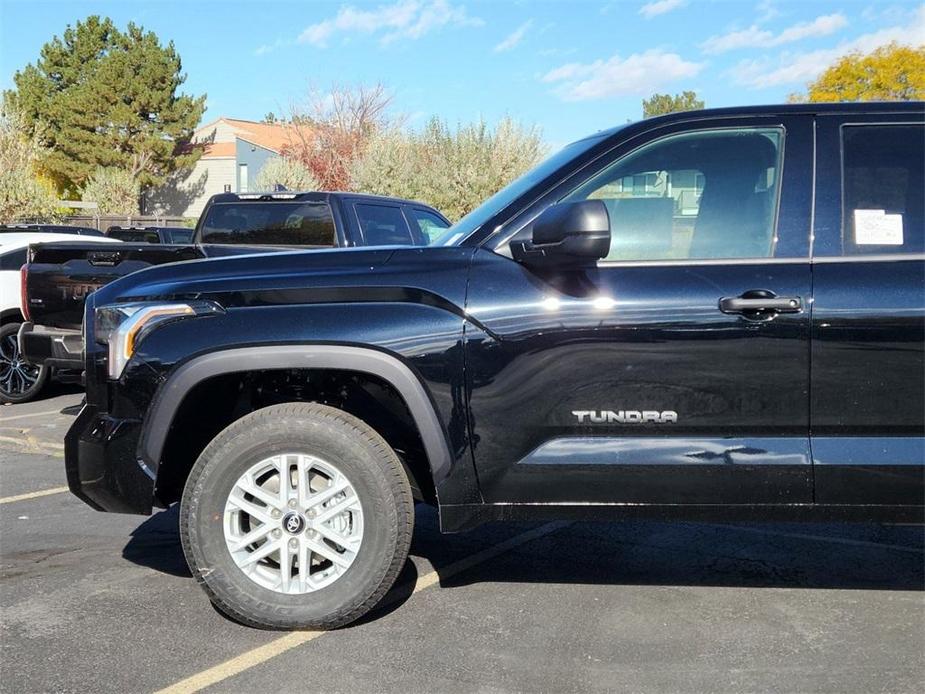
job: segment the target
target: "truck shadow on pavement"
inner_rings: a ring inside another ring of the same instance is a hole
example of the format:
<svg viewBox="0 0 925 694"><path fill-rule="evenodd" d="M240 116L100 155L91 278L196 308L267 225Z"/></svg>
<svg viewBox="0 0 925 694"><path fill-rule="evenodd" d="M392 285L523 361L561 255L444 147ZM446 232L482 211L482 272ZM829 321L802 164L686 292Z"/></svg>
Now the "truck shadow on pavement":
<svg viewBox="0 0 925 694"><path fill-rule="evenodd" d="M443 588L495 582L566 584L644 585L901 590L925 590L925 531L922 527L863 524L724 524L645 521L629 521L622 523L572 523L465 570L439 579ZM427 571L425 559L440 576L442 569L537 526L517 523L489 525L458 535L440 535L435 510L419 505L410 557L386 608L369 616L373 619L395 608L410 596L418 573ZM122 553L126 560L170 575L190 577L178 535L178 506L172 507L149 518L134 530Z"/></svg>

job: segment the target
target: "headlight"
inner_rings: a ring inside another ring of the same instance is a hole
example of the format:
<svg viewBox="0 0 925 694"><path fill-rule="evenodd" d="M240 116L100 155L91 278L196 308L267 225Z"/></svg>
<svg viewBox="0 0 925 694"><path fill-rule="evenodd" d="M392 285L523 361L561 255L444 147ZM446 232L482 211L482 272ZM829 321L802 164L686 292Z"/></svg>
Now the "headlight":
<svg viewBox="0 0 925 694"><path fill-rule="evenodd" d="M167 303L139 302L116 304L100 307L95 310L94 336L97 342L108 347L108 374L111 379L118 379L142 338L149 333L159 324L188 317L218 313L223 311L218 305L205 301Z"/></svg>

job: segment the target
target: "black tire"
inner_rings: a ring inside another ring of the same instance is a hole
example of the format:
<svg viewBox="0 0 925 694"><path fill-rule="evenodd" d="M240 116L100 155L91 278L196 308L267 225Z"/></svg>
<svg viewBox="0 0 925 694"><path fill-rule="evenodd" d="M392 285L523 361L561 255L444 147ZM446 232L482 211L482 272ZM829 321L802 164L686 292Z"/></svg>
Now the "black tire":
<svg viewBox="0 0 925 694"><path fill-rule="evenodd" d="M25 365L18 360L19 350L15 339L21 324L15 323L7 323L0 327L0 404L11 404L27 402L36 396L43 388L48 378L49 368L45 366Z"/></svg>
<svg viewBox="0 0 925 694"><path fill-rule="evenodd" d="M333 629L355 621L372 609L393 585L406 560L414 524L413 502L409 481L395 453L379 434L359 419L339 410L315 403L290 403L263 408L238 420L217 435L198 458L185 485L180 508L180 532L183 549L192 573L220 611L247 625L269 629ZM223 524L225 502L238 478L259 461L282 452L307 452L331 462L350 480L363 507L363 539L352 565L330 585L305 594L286 594L265 588L249 578L235 563L225 543Z"/></svg>

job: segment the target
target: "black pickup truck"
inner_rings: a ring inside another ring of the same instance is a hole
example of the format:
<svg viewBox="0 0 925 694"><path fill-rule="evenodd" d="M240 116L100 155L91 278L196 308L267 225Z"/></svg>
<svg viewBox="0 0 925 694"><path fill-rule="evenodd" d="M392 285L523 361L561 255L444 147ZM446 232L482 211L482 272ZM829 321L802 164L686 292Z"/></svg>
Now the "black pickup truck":
<svg viewBox="0 0 925 694"><path fill-rule="evenodd" d="M78 242L32 246L23 272L24 310L29 313L19 332L20 350L28 362L79 373L83 368L81 327L85 297L116 278L153 266L206 258L295 250L397 244L424 245L451 224L440 212L422 203L394 198L348 193L320 192L274 192L242 194L227 193L213 196L204 209L190 240L176 235L188 230L156 227L148 229L112 227L106 235L128 242L107 248Z"/></svg>
<svg viewBox="0 0 925 694"><path fill-rule="evenodd" d="M192 572L218 607L244 623L267 628L329 628L358 619L385 595L405 562L413 527L415 498L438 506L441 529L451 533L490 520L671 518L745 520L850 520L922 523L925 518L925 104L780 105L681 113L630 124L574 142L491 198L427 247L359 249L215 259L138 272L96 291L86 305L87 404L66 436L66 468L71 491L97 509L144 514L179 502L181 539Z"/></svg>
<svg viewBox="0 0 925 694"><path fill-rule="evenodd" d="M105 236L127 242L136 242L180 245L193 243L194 228L161 226L110 226L107 230Z"/></svg>
<svg viewBox="0 0 925 694"><path fill-rule="evenodd" d="M97 229L72 225L49 224L37 223L8 223L6 224L0 224L0 233L45 233L66 234L78 236L86 236L97 237L105 235Z"/></svg>

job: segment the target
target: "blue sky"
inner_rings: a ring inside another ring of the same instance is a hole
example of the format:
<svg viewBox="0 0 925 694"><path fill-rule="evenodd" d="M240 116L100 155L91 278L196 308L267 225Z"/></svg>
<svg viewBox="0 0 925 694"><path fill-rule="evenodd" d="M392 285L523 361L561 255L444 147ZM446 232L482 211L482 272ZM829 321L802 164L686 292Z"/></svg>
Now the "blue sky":
<svg viewBox="0 0 925 694"><path fill-rule="evenodd" d="M185 91L208 94L207 121L221 115L258 120L270 111L280 114L302 98L311 84L322 89L332 83L382 82L395 93L395 107L413 128L435 114L454 122L483 117L492 122L506 114L541 127L547 141L554 146L641 115L641 99L655 92L697 91L709 106L780 102L839 56L855 48L866 51L890 41L925 44L925 3L866 0L837 2L766 0L611 0L555 2L452 0L382 0L378 2L170 1L0 0L0 87L10 88L14 71L35 60L43 43L76 21L94 13L110 16L120 27L133 20L176 44L188 75Z"/></svg>

